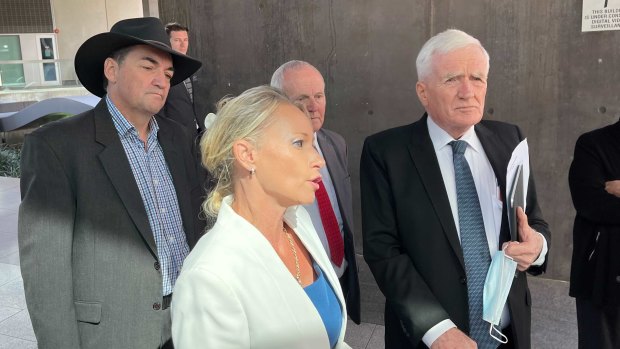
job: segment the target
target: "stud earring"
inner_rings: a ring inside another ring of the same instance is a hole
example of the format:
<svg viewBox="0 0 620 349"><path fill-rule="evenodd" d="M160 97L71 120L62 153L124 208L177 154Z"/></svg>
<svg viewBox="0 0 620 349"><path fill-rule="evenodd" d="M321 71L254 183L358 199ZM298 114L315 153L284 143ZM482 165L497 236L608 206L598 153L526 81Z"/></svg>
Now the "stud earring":
<svg viewBox="0 0 620 349"><path fill-rule="evenodd" d="M251 168L249 171L251 176L255 174L256 170L255 168Z"/></svg>

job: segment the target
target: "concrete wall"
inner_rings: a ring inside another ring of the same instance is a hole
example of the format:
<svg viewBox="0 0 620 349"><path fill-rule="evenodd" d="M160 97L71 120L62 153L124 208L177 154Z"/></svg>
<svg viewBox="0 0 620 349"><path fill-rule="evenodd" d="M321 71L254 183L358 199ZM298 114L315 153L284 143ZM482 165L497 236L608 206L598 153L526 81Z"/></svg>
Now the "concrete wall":
<svg viewBox="0 0 620 349"><path fill-rule="evenodd" d="M54 22L54 26L60 32L56 35L59 55L59 59L63 59L73 61L75 54L82 43L88 38L96 34L108 31L113 24L122 19L143 16L143 7L142 0L52 0L52 7ZM63 80L70 80L75 79L74 71L66 71L63 68Z"/></svg>
<svg viewBox="0 0 620 349"><path fill-rule="evenodd" d="M161 18L164 23L177 22L189 27L190 29L190 34L193 30L190 22L189 13L194 10L190 6L188 0L157 0L159 13L159 18ZM200 18L202 22L206 18L202 17L204 18ZM190 45L190 54L192 48Z"/></svg>
<svg viewBox="0 0 620 349"><path fill-rule="evenodd" d="M492 57L487 100L488 118L519 124L528 136L534 173L543 211L553 231L548 277L569 280L573 211L567 184L567 172L571 161L574 143L580 133L617 121L620 116L620 95L615 87L620 77L617 61L620 53L620 32L581 33L581 1L540 0L435 0L351 1L315 0L267 1L183 0L177 2L190 7L189 18L192 28L190 51L204 62L196 88L201 96L200 109L204 112L211 110L214 102L226 94L237 94L252 86L268 83L272 72L282 63L291 59L304 59L314 64L323 72L327 84L328 106L325 126L340 133L347 139L355 202L359 202L359 158L364 137L387 128L418 120L423 111L415 95L415 58L422 44L432 35L451 27L460 28L479 38ZM357 203L355 210L357 229L356 245L361 253L360 207Z"/></svg>
<svg viewBox="0 0 620 349"><path fill-rule="evenodd" d="M157 17L159 17L159 10L158 1L156 0L142 0L142 4L143 8L144 16Z"/></svg>

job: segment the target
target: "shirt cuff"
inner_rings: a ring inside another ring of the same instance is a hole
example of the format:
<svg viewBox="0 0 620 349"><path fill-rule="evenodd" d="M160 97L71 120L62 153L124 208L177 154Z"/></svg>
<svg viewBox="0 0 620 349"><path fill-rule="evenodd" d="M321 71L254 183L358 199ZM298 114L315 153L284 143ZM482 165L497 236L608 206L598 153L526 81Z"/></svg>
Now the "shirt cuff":
<svg viewBox="0 0 620 349"><path fill-rule="evenodd" d="M449 319L445 319L434 326L426 332L422 338L422 340L426 346L430 348L435 341L436 340L447 331L452 328L457 326Z"/></svg>
<svg viewBox="0 0 620 349"><path fill-rule="evenodd" d="M532 264L534 266L540 266L545 262L547 251L548 253L548 247L547 242L543 234L542 234L538 232L536 233L540 234L543 240L543 246L541 252L539 256Z"/></svg>

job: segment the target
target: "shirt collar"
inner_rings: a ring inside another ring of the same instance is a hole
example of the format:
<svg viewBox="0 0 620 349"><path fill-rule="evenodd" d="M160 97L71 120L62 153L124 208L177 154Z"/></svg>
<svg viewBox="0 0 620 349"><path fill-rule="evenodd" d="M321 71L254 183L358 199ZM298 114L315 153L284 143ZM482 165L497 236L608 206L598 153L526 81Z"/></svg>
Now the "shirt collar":
<svg viewBox="0 0 620 349"><path fill-rule="evenodd" d="M317 132L314 132L313 137L313 144L314 148L318 151L321 156L323 156L323 154L320 147L318 143Z"/></svg>
<svg viewBox="0 0 620 349"><path fill-rule="evenodd" d="M430 137L434 148L437 153L439 151L450 144L451 141L455 140L452 136L435 123L430 114L427 118L427 125ZM471 147L474 151L478 152L482 152L482 146L476 134L474 125L467 130L459 140L462 140L468 143L469 147Z"/></svg>
<svg viewBox="0 0 620 349"><path fill-rule="evenodd" d="M133 133L136 137L138 135L137 131L133 125L126 119L111 100L107 94L105 98L108 109L112 117L112 120L117 131L119 136L123 137ZM156 135L159 129L158 124L154 117L151 117L149 124L149 133L148 137L149 139L154 135Z"/></svg>

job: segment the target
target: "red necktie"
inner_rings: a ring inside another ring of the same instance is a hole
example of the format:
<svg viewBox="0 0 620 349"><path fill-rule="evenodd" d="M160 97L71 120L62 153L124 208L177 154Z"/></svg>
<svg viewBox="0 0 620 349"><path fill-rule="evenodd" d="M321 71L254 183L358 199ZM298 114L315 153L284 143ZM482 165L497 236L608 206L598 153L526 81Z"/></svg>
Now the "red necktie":
<svg viewBox="0 0 620 349"><path fill-rule="evenodd" d="M315 194L317 201L321 219L328 243L331 254L332 261L338 266L342 265L344 254L344 245L337 220L328 195L322 181L320 181L318 190L316 190Z"/></svg>

